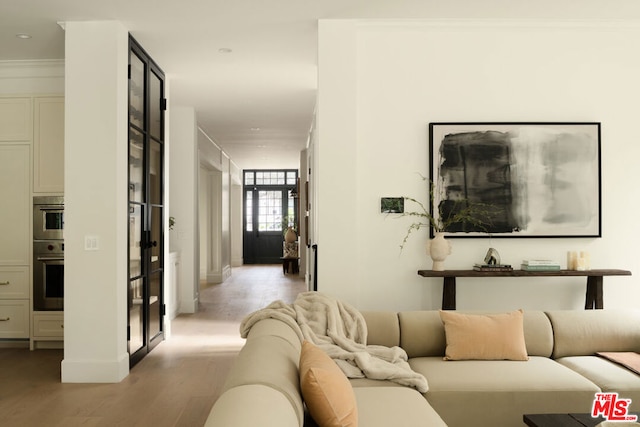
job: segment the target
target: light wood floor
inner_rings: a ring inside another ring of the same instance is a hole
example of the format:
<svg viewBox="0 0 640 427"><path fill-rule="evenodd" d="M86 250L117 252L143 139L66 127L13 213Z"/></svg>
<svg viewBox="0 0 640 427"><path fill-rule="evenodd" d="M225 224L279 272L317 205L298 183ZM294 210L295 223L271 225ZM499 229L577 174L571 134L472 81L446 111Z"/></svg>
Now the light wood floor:
<svg viewBox="0 0 640 427"><path fill-rule="evenodd" d="M132 369L128 377L118 384L64 384L60 382L60 366L63 356L62 350L0 349L0 427L138 426L162 427L167 426L202 426L213 404L219 395L227 373L243 343L238 334L239 323L245 315L266 305L277 298L291 303L298 293L306 291L304 281L296 276L283 275L281 266L247 266L234 268L232 277L223 284L204 286L200 292L200 305L198 313L180 316L174 320L170 338L163 342Z"/></svg>

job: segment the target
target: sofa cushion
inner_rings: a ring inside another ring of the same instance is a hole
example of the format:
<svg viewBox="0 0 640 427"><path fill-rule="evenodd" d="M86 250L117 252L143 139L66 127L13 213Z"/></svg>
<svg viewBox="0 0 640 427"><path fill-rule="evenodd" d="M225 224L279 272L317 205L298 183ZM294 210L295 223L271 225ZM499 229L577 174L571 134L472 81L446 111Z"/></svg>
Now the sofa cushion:
<svg viewBox="0 0 640 427"><path fill-rule="evenodd" d="M449 311L440 311L440 315L444 324L446 341L445 359L450 360L512 360L527 361L528 357L525 342L523 324L523 314L522 309L508 313L491 315L479 315L458 313Z"/></svg>
<svg viewBox="0 0 640 427"><path fill-rule="evenodd" d="M302 346L300 357L300 378L302 394L311 415L320 427L358 427L358 411L353 390L347 378L334 361L321 349L306 340Z"/></svg>
<svg viewBox="0 0 640 427"><path fill-rule="evenodd" d="M600 389L592 382L568 368L546 357L530 356L530 360L525 363L518 361L488 361L474 360L450 362L438 357L413 358L408 361L412 368L426 377L431 388L425 395L430 404L450 427L463 426L522 426L522 416L526 413L583 413L590 412L594 396Z"/></svg>
<svg viewBox="0 0 640 427"><path fill-rule="evenodd" d="M568 367L591 381L600 387L603 392L618 392L621 398L627 398L632 399L631 407L631 411L636 412L640 411L640 375L637 374L620 365L598 356L570 356L557 359L556 361L561 364Z"/></svg>
<svg viewBox="0 0 640 427"><path fill-rule="evenodd" d="M552 324L555 338L553 354L553 358L559 358L569 356L590 356L599 351L617 352L622 351L640 351L640 310L582 310L568 311L549 311L547 314Z"/></svg>
<svg viewBox="0 0 640 427"><path fill-rule="evenodd" d="M421 394L414 389L406 387L359 387L354 390L359 412L359 427L414 427L418 426L441 427L447 427L442 419Z"/></svg>
<svg viewBox="0 0 640 427"><path fill-rule="evenodd" d="M410 311L398 313L401 334L400 345L407 353L410 358L415 357L444 356L446 343L444 327L437 309L430 311ZM528 355L550 357L553 349L553 333L549 319L543 311L525 311L523 320L525 341ZM478 314L496 314L484 312L465 312L461 313Z"/></svg>
<svg viewBox="0 0 640 427"><path fill-rule="evenodd" d="M367 378L349 378L350 383L353 388L366 387L408 387L389 380L379 380Z"/></svg>
<svg viewBox="0 0 640 427"><path fill-rule="evenodd" d="M398 314L396 312L388 311L363 311L362 314L365 320L367 327L367 345L380 345L388 347L400 346L400 330L398 318Z"/></svg>

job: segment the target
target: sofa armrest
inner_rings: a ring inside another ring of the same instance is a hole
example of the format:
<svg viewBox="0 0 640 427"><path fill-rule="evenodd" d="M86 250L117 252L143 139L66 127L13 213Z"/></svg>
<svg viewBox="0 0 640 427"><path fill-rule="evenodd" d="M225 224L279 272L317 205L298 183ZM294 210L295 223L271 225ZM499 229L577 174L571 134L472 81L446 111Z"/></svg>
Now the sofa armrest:
<svg viewBox="0 0 640 427"><path fill-rule="evenodd" d="M548 311L547 315L551 322L554 335L554 348L552 357L555 359L570 356L587 356L599 351L640 351L640 310L623 309L622 310Z"/></svg>
<svg viewBox="0 0 640 427"><path fill-rule="evenodd" d="M278 391L270 387L257 384L253 384L235 387L226 391L215 403L205 423L205 427L288 427L301 427L301 424L288 398Z"/></svg>

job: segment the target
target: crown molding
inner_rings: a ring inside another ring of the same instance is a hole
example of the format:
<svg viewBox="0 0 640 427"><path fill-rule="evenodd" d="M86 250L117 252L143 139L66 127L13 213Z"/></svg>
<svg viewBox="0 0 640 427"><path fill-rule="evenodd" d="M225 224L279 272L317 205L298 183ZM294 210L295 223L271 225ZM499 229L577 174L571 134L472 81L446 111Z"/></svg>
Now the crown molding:
<svg viewBox="0 0 640 427"><path fill-rule="evenodd" d="M64 60L6 60L0 62L0 79L31 78L64 78L65 64Z"/></svg>

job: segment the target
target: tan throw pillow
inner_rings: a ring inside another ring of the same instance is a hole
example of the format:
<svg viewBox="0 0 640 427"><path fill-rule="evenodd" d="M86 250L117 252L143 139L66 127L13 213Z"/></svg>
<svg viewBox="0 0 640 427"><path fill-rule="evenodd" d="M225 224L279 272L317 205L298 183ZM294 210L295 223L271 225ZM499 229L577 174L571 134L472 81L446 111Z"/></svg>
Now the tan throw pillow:
<svg viewBox="0 0 640 427"><path fill-rule="evenodd" d="M440 315L444 325L446 340L445 360L516 360L527 361L528 357L524 336L523 319L523 311L519 310L503 314L489 315L480 315L462 314L454 312L441 310Z"/></svg>
<svg viewBox="0 0 640 427"><path fill-rule="evenodd" d="M358 417L355 396L350 382L335 362L322 350L308 341L304 341L301 352L299 365L300 383L303 397L311 415L319 427L357 427Z"/></svg>

